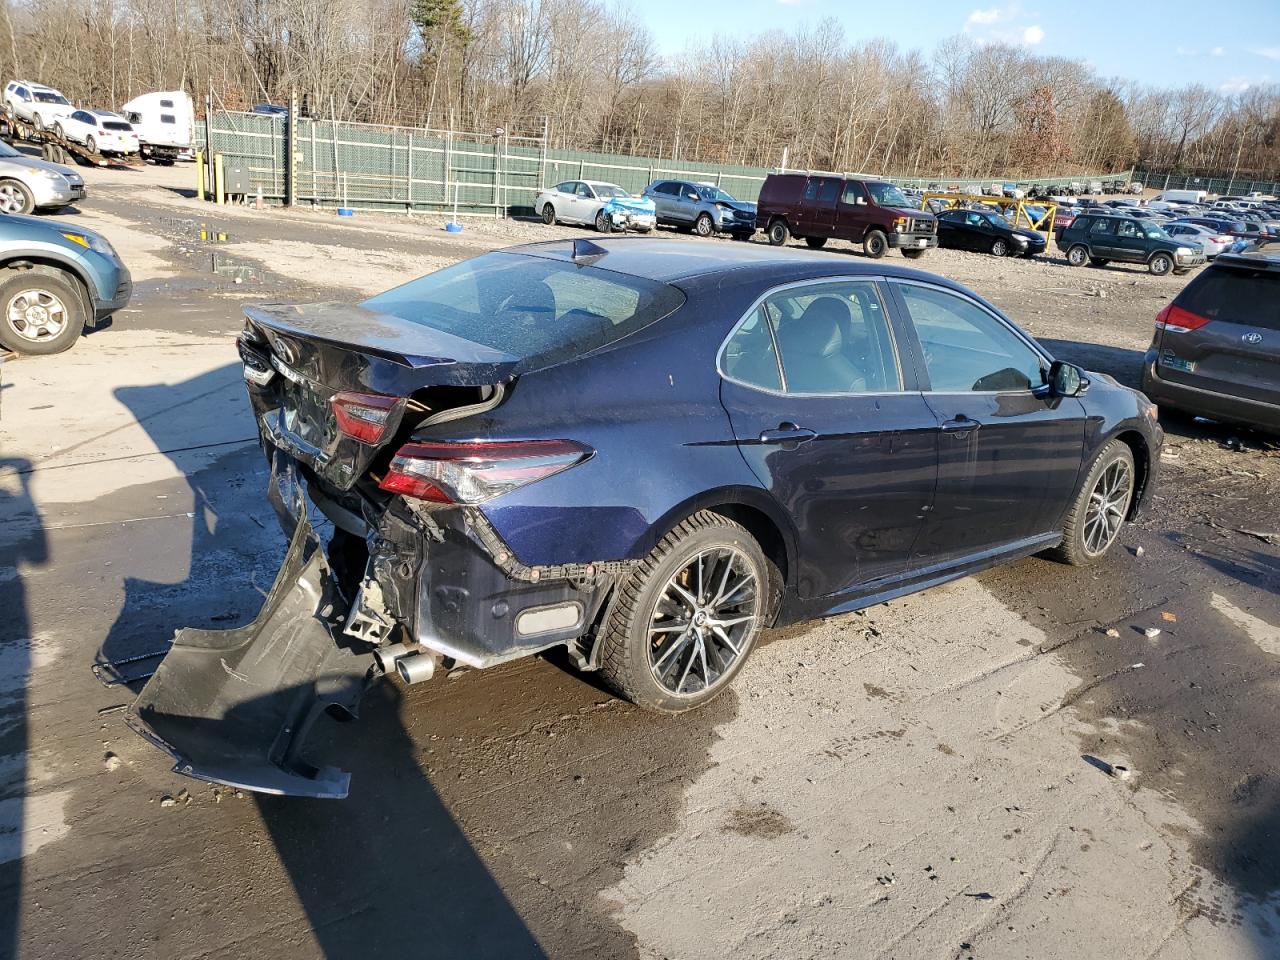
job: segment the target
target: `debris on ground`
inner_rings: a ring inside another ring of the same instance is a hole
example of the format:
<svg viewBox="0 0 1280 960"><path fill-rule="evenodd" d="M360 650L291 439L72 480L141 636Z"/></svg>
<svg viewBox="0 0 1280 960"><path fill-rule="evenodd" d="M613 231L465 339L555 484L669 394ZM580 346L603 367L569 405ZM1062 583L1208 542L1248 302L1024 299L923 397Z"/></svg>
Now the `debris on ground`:
<svg viewBox="0 0 1280 960"><path fill-rule="evenodd" d="M1120 633L1117 629L1113 628L1109 628L1105 631L1105 635L1111 638L1120 638Z"/></svg>
<svg viewBox="0 0 1280 960"><path fill-rule="evenodd" d="M1148 627L1143 632L1148 639L1153 639L1157 637L1162 633L1161 629L1153 627Z"/></svg>
<svg viewBox="0 0 1280 960"><path fill-rule="evenodd" d="M171 796L166 794L160 799L160 806L163 808L169 808L177 805L177 801Z"/></svg>
<svg viewBox="0 0 1280 960"><path fill-rule="evenodd" d="M1145 549L1141 546L1137 546L1134 551L1134 556L1141 558L1145 553Z"/></svg>
<svg viewBox="0 0 1280 960"><path fill-rule="evenodd" d="M119 757L111 751L107 751L104 755L103 761L105 768L109 771L114 771L119 768L121 761Z"/></svg>
<svg viewBox="0 0 1280 960"><path fill-rule="evenodd" d="M1161 611L1161 618L1166 622L1177 622L1177 615L1168 611Z"/></svg>

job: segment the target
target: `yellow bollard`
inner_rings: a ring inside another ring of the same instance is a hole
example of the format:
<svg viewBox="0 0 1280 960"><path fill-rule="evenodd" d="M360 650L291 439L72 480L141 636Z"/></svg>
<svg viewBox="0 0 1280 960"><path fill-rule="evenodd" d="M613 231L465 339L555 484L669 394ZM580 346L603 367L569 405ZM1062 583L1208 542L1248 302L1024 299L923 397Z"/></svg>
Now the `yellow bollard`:
<svg viewBox="0 0 1280 960"><path fill-rule="evenodd" d="M214 176L215 204L220 205L224 205L224 189L223 155L219 153L214 155Z"/></svg>
<svg viewBox="0 0 1280 960"><path fill-rule="evenodd" d="M198 150L195 155L196 167L197 199L204 201L206 194L204 150Z"/></svg>

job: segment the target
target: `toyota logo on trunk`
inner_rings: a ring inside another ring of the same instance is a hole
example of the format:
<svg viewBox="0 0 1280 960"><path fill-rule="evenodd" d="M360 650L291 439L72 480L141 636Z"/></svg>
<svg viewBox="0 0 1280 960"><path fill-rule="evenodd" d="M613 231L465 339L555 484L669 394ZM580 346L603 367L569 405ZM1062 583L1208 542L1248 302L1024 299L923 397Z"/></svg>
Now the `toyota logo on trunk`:
<svg viewBox="0 0 1280 960"><path fill-rule="evenodd" d="M1256 332L1248 332L1250 333L1243 334L1241 339L1245 342L1251 344L1256 344L1261 343L1263 339L1263 334Z"/></svg>
<svg viewBox="0 0 1280 960"><path fill-rule="evenodd" d="M285 363L291 366L297 363L297 351L293 344L282 338L277 338L274 344L276 354Z"/></svg>

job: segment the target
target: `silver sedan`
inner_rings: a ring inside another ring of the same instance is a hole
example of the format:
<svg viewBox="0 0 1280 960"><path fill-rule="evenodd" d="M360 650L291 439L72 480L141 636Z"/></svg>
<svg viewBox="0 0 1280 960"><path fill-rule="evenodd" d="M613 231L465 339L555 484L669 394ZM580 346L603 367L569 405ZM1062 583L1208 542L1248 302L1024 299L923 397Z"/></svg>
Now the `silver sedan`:
<svg viewBox="0 0 1280 960"><path fill-rule="evenodd" d="M1190 241L1200 245L1207 259L1211 260L1231 248L1236 238L1221 233L1199 224L1175 222L1163 224L1163 229L1172 236L1181 241Z"/></svg>
<svg viewBox="0 0 1280 960"><path fill-rule="evenodd" d="M63 207L85 197L85 189L82 177L70 168L21 153L5 143L0 142L0 214L28 214L37 209Z"/></svg>

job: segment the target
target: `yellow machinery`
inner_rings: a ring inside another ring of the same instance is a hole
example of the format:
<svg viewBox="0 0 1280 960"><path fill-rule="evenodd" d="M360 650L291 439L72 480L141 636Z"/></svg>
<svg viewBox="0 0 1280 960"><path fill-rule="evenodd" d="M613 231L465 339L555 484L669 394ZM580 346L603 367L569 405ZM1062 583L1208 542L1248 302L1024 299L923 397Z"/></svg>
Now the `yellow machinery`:
<svg viewBox="0 0 1280 960"><path fill-rule="evenodd" d="M947 209L965 207L973 209L981 205L994 206L1016 226L1025 226L1045 234L1047 240L1052 238L1057 205L1051 201L1045 200L1016 199L986 195L947 193L925 193L921 202L921 210L931 211L930 200L940 201ZM1037 218L1029 208L1043 211Z"/></svg>

